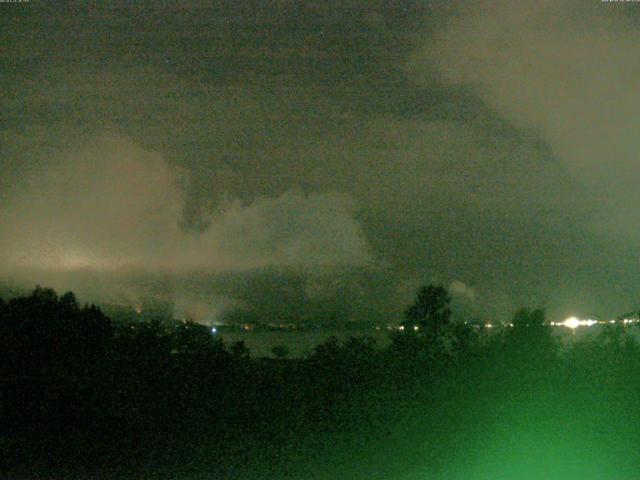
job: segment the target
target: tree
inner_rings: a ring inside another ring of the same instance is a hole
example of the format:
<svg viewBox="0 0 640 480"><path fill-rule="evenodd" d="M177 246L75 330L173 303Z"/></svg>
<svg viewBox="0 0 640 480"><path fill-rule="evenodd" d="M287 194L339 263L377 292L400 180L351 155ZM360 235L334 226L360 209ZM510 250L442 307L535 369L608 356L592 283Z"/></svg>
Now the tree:
<svg viewBox="0 0 640 480"><path fill-rule="evenodd" d="M242 359L250 357L250 351L246 344L244 340L239 340L234 342L231 346L230 350L232 355L236 358L242 358Z"/></svg>
<svg viewBox="0 0 640 480"><path fill-rule="evenodd" d="M546 316L544 310L540 309L534 309L520 308L514 315L512 322L513 326L510 330L510 335L511 339L517 342L531 345L548 343L547 342L551 337L551 329L546 323Z"/></svg>
<svg viewBox="0 0 640 480"><path fill-rule="evenodd" d="M173 348L178 352L182 354L201 354L224 353L225 349L224 343L219 337L215 337L211 332L209 327L196 323L192 320L188 320L183 324L179 325L174 331L172 336Z"/></svg>
<svg viewBox="0 0 640 480"><path fill-rule="evenodd" d="M412 330L414 326L418 326L424 333L438 335L449 322L452 314L450 307L451 297L446 289L442 286L428 285L420 288L417 293L414 303L407 308L404 313L404 321L403 326Z"/></svg>
<svg viewBox="0 0 640 480"><path fill-rule="evenodd" d="M287 346L283 345L277 345L273 347L272 347L271 351L275 357L279 359L283 359L287 357L289 354L289 350Z"/></svg>
<svg viewBox="0 0 640 480"><path fill-rule="evenodd" d="M552 360L556 354L556 343L552 335L551 327L546 322L546 318L544 310L540 309L533 309L521 308L515 314L512 322L513 326L507 331L506 337L508 345L515 351L509 354L512 358L521 357L534 358L539 365L543 364L548 360Z"/></svg>
<svg viewBox="0 0 640 480"><path fill-rule="evenodd" d="M62 309L66 312L73 313L77 313L80 308L78 300L73 292L70 291L63 294L59 299L59 304Z"/></svg>
<svg viewBox="0 0 640 480"><path fill-rule="evenodd" d="M57 295L53 289L49 288L44 288L39 285L38 284L31 294L31 300L36 303L42 306L49 306L53 305L57 303L58 299Z"/></svg>
<svg viewBox="0 0 640 480"><path fill-rule="evenodd" d="M544 310L538 309L531 310L526 308L521 308L514 314L513 321L513 328L520 330L524 329L537 330L543 330L546 328L545 321L546 316Z"/></svg>

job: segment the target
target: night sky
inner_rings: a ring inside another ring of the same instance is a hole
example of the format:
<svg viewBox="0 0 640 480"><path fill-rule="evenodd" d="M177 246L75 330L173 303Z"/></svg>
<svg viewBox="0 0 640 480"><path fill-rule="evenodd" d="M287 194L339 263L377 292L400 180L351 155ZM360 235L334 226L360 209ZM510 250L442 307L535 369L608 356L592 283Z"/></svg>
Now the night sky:
<svg viewBox="0 0 640 480"><path fill-rule="evenodd" d="M56 2L0 3L0 280L6 288L31 288L37 283L75 292L84 300L119 303L168 302L176 316L190 316L205 323L232 318L396 320L420 284L435 282L451 287L458 306L482 318L506 319L520 306L544 306L552 318L570 314L614 316L640 307L640 189L636 186L640 175L640 4L591 1L547 0L526 1L310 1Z"/></svg>

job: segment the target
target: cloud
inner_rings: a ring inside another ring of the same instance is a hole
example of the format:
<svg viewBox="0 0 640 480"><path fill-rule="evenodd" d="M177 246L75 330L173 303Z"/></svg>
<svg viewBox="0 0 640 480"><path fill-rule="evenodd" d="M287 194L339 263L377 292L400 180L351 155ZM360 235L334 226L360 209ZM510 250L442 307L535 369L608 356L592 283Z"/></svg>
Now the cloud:
<svg viewBox="0 0 640 480"><path fill-rule="evenodd" d="M1 239L5 260L8 264L49 269L76 269L81 268L112 269L166 255L173 238L178 234L175 220L180 213L181 195L175 181L175 174L160 155L148 152L126 139L118 136L106 135L71 150L29 173L21 188L14 188L12 195L1 207L0 228L3 233Z"/></svg>
<svg viewBox="0 0 640 480"><path fill-rule="evenodd" d="M227 266L232 270L247 270L269 267L279 267L299 269L309 269L350 265L364 266L373 259L360 225L354 218L355 203L346 196L332 193L306 195L297 191L289 191L276 198L259 197L245 207L237 199L222 206L222 212L213 219L207 231L200 235L188 237L183 256L180 252L172 263L197 267L219 265L222 270Z"/></svg>
<svg viewBox="0 0 640 480"><path fill-rule="evenodd" d="M70 151L29 175L22 189L16 189L0 209L0 225L2 248L2 262L6 268L19 269L62 270L155 271L181 273L198 270L221 273L266 268L288 268L302 270L367 264L373 257L361 228L355 217L356 205L349 197L335 193L305 194L293 190L276 197L260 196L245 205L238 200L228 200L212 214L209 227L202 233L183 231L179 225L185 197L178 181L186 172L169 166L161 155L147 151L124 136L107 135L94 140L77 150Z"/></svg>
<svg viewBox="0 0 640 480"><path fill-rule="evenodd" d="M449 284L448 290L452 296L460 298L467 301L474 302L476 299L476 293L474 289L468 286L464 283L458 280L454 280Z"/></svg>
<svg viewBox="0 0 640 480"><path fill-rule="evenodd" d="M638 203L635 178L635 37L622 10L612 5L549 1L512 3L498 2L397 2L365 8L315 8L307 2L293 2L283 10L267 5L259 14L270 21L256 26L254 11L206 9L174 15L163 7L132 17L113 12L97 32L83 11L74 16L39 14L65 29L41 29L38 22L19 23L8 30L7 73L0 81L7 92L0 100L5 120L0 131L0 272L4 277L96 292L116 292L126 298L173 295L179 311L221 310L263 302L256 309L271 315L287 301L292 312L331 303L347 317L357 312L398 314L412 299L414 289L404 292L403 279L460 279L479 292L477 303L488 303L493 316L534 302L578 303L593 298L594 310L605 296L621 303L636 296L638 281L635 248L640 216L632 207ZM112 33L138 31L140 43ZM62 30L82 42L58 42ZM627 291L612 286L623 276ZM413 39L416 53L406 61Z"/></svg>
<svg viewBox="0 0 640 480"><path fill-rule="evenodd" d="M615 5L599 2L587 3L570 0L520 3L501 1L457 2L447 22L433 34L425 34L424 41L406 67L416 81L432 82L435 70L440 79L448 84L470 88L492 108L521 128L538 132L565 169L588 190L593 203L603 206L592 222L601 233L613 230L623 234L640 231L640 218L630 207L640 200L634 184L639 172L637 132L640 128L640 99L634 91L640 71L637 49L640 36L632 22ZM615 220L603 220L613 214Z"/></svg>

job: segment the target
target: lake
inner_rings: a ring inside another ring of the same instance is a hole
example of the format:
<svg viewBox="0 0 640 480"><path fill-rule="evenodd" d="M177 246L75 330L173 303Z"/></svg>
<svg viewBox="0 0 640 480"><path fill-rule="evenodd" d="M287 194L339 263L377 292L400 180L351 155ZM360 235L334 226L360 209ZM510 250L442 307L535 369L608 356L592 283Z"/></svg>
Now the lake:
<svg viewBox="0 0 640 480"><path fill-rule="evenodd" d="M301 357L312 352L315 346L325 341L333 335L342 341L354 336L360 336L365 335L374 338L378 347L383 347L389 344L391 331L383 329L377 330L373 328L364 330L330 330L326 329L308 330L244 330L239 328L224 331L221 335L227 342L244 341L253 357L272 356L271 349L275 346L285 345L289 350L289 357ZM594 325L590 327L582 326L573 330L563 326L553 326L552 330L554 335L564 343L568 343L591 336L597 335L603 331L604 325ZM640 341L640 328L636 325L626 326L626 331Z"/></svg>

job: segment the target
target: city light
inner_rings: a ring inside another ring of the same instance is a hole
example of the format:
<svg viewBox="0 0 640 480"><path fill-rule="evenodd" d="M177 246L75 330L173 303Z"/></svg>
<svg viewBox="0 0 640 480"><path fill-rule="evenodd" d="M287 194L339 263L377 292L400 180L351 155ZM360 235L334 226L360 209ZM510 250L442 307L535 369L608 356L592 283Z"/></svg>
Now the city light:
<svg viewBox="0 0 640 480"><path fill-rule="evenodd" d="M578 318L574 317L568 317L563 323L564 326L569 328L574 329L581 325L581 321Z"/></svg>
<svg viewBox="0 0 640 480"><path fill-rule="evenodd" d="M616 320L600 321L592 319L580 319L574 316L570 316L562 322L551 322L551 326L563 326L574 330L579 327L583 326L590 327L597 324L614 324L618 322ZM622 323L627 324L632 323L636 323L638 320L630 319L619 320Z"/></svg>

